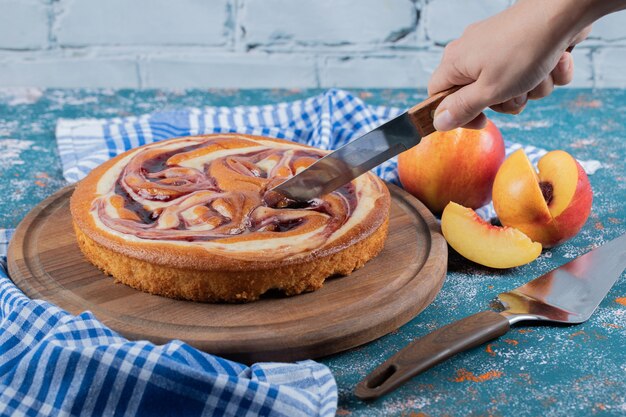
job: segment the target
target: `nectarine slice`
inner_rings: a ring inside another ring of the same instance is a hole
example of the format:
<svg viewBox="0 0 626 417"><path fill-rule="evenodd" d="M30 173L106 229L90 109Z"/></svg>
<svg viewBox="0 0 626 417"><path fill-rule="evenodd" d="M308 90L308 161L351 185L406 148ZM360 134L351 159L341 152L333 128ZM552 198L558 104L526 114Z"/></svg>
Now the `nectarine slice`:
<svg viewBox="0 0 626 417"><path fill-rule="evenodd" d="M555 151L547 154L539 160L538 165L540 180L540 186L552 217L557 217L566 209L575 194L578 177L577 164L568 161L561 163L562 159L573 159L568 154L562 151Z"/></svg>
<svg viewBox="0 0 626 417"><path fill-rule="evenodd" d="M494 268L510 268L526 264L537 258L541 252L542 248L541 244L534 242L522 232L514 228L494 226L479 217L473 210L452 202L444 208L441 220L443 234L450 246L467 259L482 265Z"/></svg>
<svg viewBox="0 0 626 417"><path fill-rule="evenodd" d="M540 180L533 166L521 148L510 155L501 166L494 181L493 190L493 199L494 207L502 224L507 225L514 225L524 231L525 225L548 224L553 220L539 184Z"/></svg>

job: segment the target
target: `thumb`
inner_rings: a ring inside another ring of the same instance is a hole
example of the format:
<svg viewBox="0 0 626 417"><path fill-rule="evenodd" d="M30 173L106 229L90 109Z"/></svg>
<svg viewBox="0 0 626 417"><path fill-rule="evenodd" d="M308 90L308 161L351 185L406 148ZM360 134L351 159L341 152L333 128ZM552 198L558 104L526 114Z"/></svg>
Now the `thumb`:
<svg viewBox="0 0 626 417"><path fill-rule="evenodd" d="M480 115L481 113L489 104L486 99L484 92L476 82L463 87L443 100L437 108L435 114L433 123L435 128L439 131L448 131L466 125Z"/></svg>

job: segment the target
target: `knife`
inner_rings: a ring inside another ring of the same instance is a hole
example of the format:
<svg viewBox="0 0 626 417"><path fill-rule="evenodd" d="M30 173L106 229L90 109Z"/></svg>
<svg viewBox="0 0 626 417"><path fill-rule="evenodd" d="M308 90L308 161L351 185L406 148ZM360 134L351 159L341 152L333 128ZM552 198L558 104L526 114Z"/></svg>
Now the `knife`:
<svg viewBox="0 0 626 417"><path fill-rule="evenodd" d="M357 385L355 389L356 396L365 400L372 400L390 392L408 380L458 353L477 346L507 333L513 324L532 321L577 324L586 322L620 276L626 267L626 233L620 237L572 261L513 290L498 295L498 299L505 308L503 312L485 311L468 317L438 329L431 333L414 341L379 366Z"/></svg>
<svg viewBox="0 0 626 417"><path fill-rule="evenodd" d="M438 93L411 108L402 114L354 140L320 159L307 168L273 188L269 192L276 192L289 199L301 202L306 202L333 191L398 154L407 150L420 143L422 138L434 132L433 119L435 110L444 98L461 88L457 86Z"/></svg>

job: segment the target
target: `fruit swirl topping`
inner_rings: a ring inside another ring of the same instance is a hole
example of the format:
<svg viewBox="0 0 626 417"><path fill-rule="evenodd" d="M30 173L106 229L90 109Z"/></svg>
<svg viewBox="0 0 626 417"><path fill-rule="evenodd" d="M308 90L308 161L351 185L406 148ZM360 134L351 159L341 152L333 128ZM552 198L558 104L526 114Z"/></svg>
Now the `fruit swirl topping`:
<svg viewBox="0 0 626 417"><path fill-rule="evenodd" d="M348 222L359 209L359 196L364 188L381 187L380 181L356 180L334 192L305 204L270 197L268 190L323 157L326 152L286 142L272 141L236 135L214 135L169 140L140 148L120 160L101 177L97 185L97 197L93 202L91 212L99 225L117 234L148 240L201 243L205 244L250 243L279 238L300 238L307 250L319 247ZM291 239L290 244L298 243Z"/></svg>

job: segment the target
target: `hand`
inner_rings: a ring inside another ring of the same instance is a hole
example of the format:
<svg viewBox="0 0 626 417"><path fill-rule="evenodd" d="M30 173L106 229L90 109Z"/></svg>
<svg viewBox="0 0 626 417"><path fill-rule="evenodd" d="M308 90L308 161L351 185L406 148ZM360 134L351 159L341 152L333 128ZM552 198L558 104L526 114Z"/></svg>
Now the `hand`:
<svg viewBox="0 0 626 417"><path fill-rule="evenodd" d="M549 95L556 85L567 85L573 78L573 58L566 49L585 39L590 31L590 26L580 26L590 19L581 18L583 11L572 11L576 0L563 0L548 2L541 0L520 0L510 8L486 20L470 25L460 38L447 45L440 65L433 74L428 86L429 95L457 85L464 85L461 89L445 99L437 109L434 122L436 130L450 130L457 127L482 128L485 123L485 116L481 113L487 106L498 112L516 114L521 112L529 99L537 99Z"/></svg>

